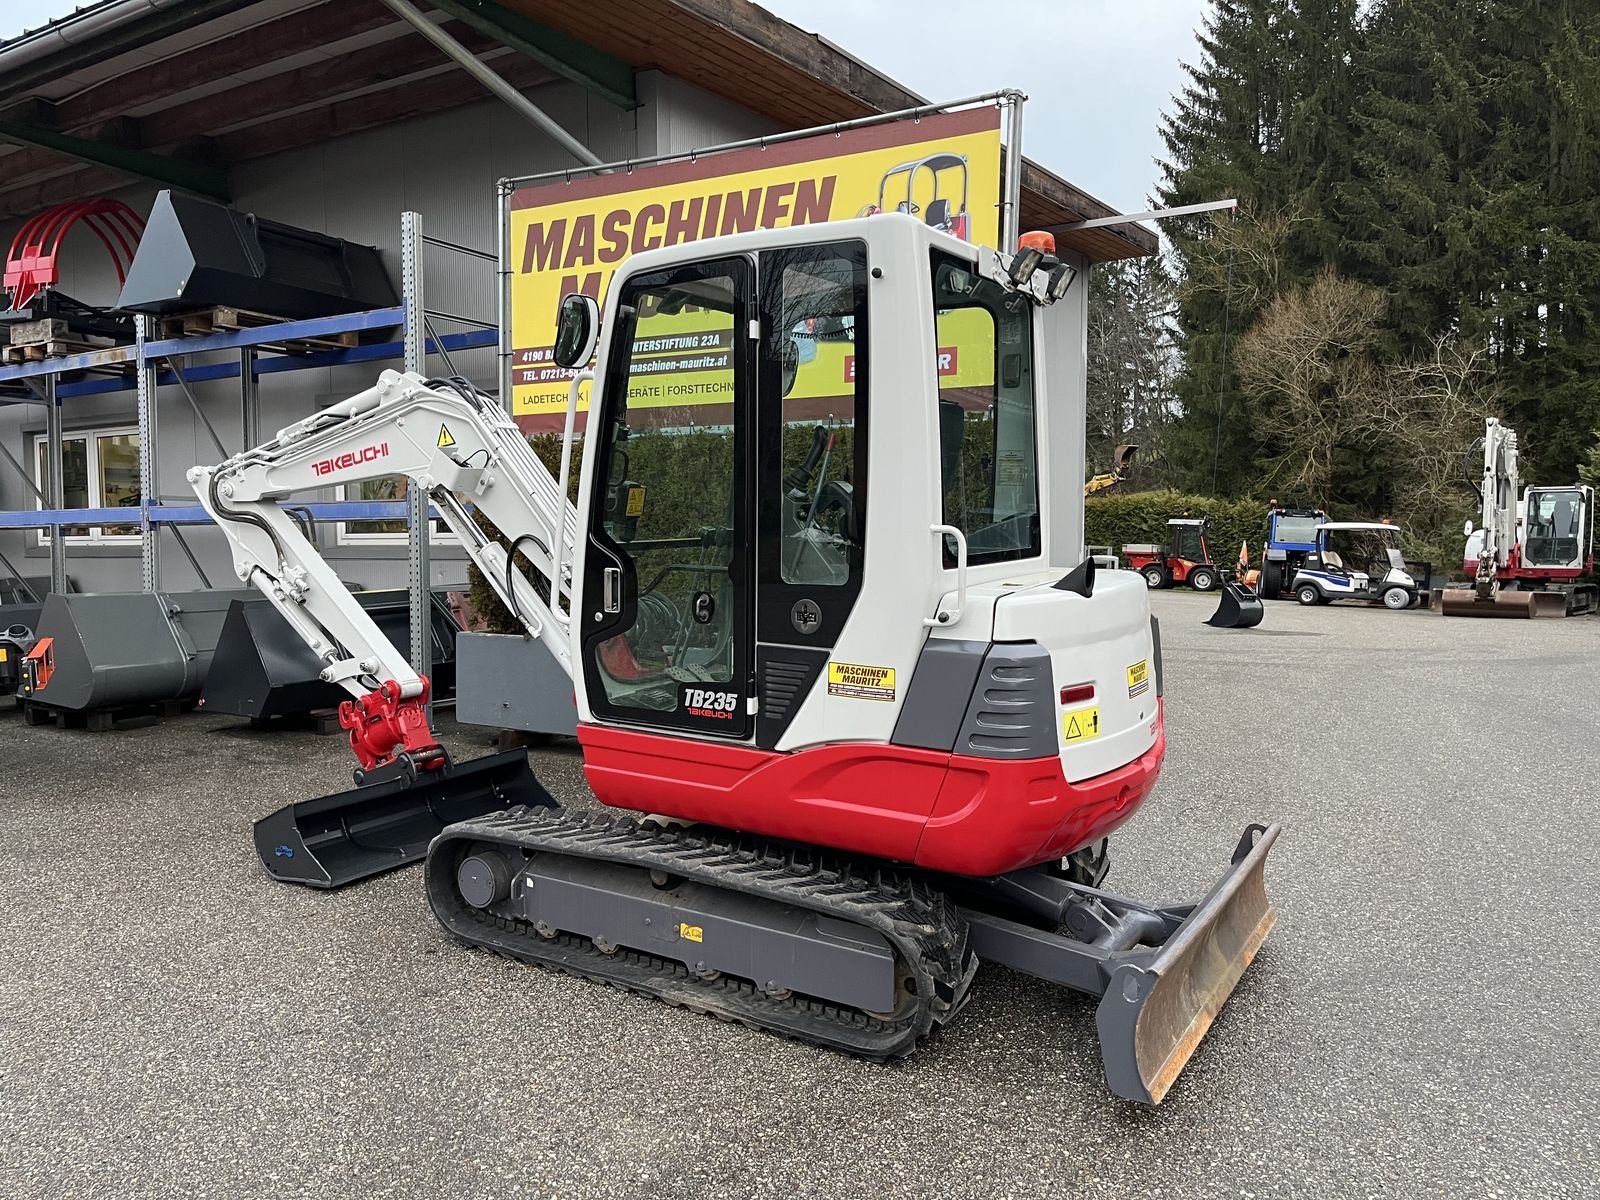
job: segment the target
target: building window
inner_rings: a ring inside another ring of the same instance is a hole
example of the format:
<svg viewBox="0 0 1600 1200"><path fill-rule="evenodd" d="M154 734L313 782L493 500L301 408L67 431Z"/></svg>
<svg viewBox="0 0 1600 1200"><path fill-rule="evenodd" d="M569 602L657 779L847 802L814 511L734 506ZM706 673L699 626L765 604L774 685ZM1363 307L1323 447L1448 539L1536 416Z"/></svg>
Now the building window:
<svg viewBox="0 0 1600 1200"><path fill-rule="evenodd" d="M62 440L63 508L108 508L125 507L136 510L140 503L139 442L136 428L115 428L67 433ZM140 534L138 521L123 525L63 525L62 530L68 545L138 543ZM45 497L51 494L48 440L41 436L35 439L35 481ZM39 545L49 545L52 535L51 529L38 530ZM34 507L42 510L48 506L39 500Z"/></svg>
<svg viewBox="0 0 1600 1200"><path fill-rule="evenodd" d="M406 522L401 520L363 520L339 522L337 540L340 545L390 545L403 546L407 543ZM387 476L346 485L342 490L342 499L353 502L378 502L401 501L407 499L409 480L406 476ZM460 545L459 540L442 520L434 520L430 543L436 545Z"/></svg>

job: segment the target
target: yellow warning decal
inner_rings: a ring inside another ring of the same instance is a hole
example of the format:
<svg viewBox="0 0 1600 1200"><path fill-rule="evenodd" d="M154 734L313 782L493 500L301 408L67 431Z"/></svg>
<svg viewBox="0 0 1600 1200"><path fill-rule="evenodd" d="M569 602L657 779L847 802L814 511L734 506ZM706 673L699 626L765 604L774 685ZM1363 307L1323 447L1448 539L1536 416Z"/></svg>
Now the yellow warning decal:
<svg viewBox="0 0 1600 1200"><path fill-rule="evenodd" d="M1084 708L1063 713L1064 742L1071 743L1098 737L1101 731L1099 707Z"/></svg>
<svg viewBox="0 0 1600 1200"><path fill-rule="evenodd" d="M438 448L450 448L456 446L456 441L446 426L442 424L440 430L436 444Z"/></svg>
<svg viewBox="0 0 1600 1200"><path fill-rule="evenodd" d="M891 668L834 662L828 664L828 695L841 697L887 701L895 700L895 670Z"/></svg>
<svg viewBox="0 0 1600 1200"><path fill-rule="evenodd" d="M1141 660L1127 668L1127 684L1128 696L1132 698L1142 694L1148 690L1149 684L1148 660Z"/></svg>
<svg viewBox="0 0 1600 1200"><path fill-rule="evenodd" d="M680 939L699 943L703 942L703 927L680 922L679 931Z"/></svg>
<svg viewBox="0 0 1600 1200"><path fill-rule="evenodd" d="M8 651L5 647L0 647L0 663L8 661Z"/></svg>
<svg viewBox="0 0 1600 1200"><path fill-rule="evenodd" d="M630 518L641 516L644 510L646 489L640 485L629 488L626 504L625 515Z"/></svg>

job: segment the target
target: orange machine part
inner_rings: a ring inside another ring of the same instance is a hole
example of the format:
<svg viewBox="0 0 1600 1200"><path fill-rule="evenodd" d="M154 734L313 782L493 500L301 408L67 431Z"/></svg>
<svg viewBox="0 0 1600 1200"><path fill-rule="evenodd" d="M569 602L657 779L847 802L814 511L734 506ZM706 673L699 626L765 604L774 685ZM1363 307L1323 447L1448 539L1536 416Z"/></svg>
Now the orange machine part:
<svg viewBox="0 0 1600 1200"><path fill-rule="evenodd" d="M53 637L46 637L39 640L30 650L24 662L33 662L33 688L37 690L47 685L53 673L54 668Z"/></svg>

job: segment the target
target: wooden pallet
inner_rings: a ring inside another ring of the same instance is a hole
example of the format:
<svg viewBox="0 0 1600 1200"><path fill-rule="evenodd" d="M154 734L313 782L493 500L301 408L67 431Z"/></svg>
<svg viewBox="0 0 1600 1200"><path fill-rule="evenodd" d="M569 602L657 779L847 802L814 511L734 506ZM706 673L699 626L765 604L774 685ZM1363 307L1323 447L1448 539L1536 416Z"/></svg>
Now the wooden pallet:
<svg viewBox="0 0 1600 1200"><path fill-rule="evenodd" d="M232 332L287 323L289 319L244 309L227 306L218 306L191 312L160 317L162 336L168 338L201 336L221 332ZM281 342L263 344L260 348L292 353L316 350L347 349L359 344L356 330L314 336L285 339Z"/></svg>
<svg viewBox="0 0 1600 1200"><path fill-rule="evenodd" d="M45 341L23 344L13 344L0 348L0 357L8 365L92 352L111 348L115 344L102 338L91 341L72 339L54 339Z"/></svg>
<svg viewBox="0 0 1600 1200"><path fill-rule="evenodd" d="M60 729L81 729L93 732L100 732L143 727L182 715L192 707L191 702L171 701L106 709L81 710L63 709L35 700L21 702L24 723L31 726L52 725Z"/></svg>

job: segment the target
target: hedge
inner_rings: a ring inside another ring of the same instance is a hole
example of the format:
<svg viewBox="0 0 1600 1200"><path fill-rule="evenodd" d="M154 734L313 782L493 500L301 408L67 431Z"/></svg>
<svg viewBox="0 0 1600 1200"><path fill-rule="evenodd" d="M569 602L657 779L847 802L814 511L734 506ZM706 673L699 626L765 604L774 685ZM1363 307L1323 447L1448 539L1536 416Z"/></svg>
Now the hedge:
<svg viewBox="0 0 1600 1200"><path fill-rule="evenodd" d="M1168 543L1167 521L1176 517L1209 518L1212 526L1207 533L1214 559L1225 567L1236 563L1241 542L1249 543L1251 564L1259 562L1266 521L1266 506L1258 500L1228 500L1168 490L1126 493L1088 498L1085 502L1085 536L1088 546L1109 546L1119 554L1121 546L1131 543Z"/></svg>

